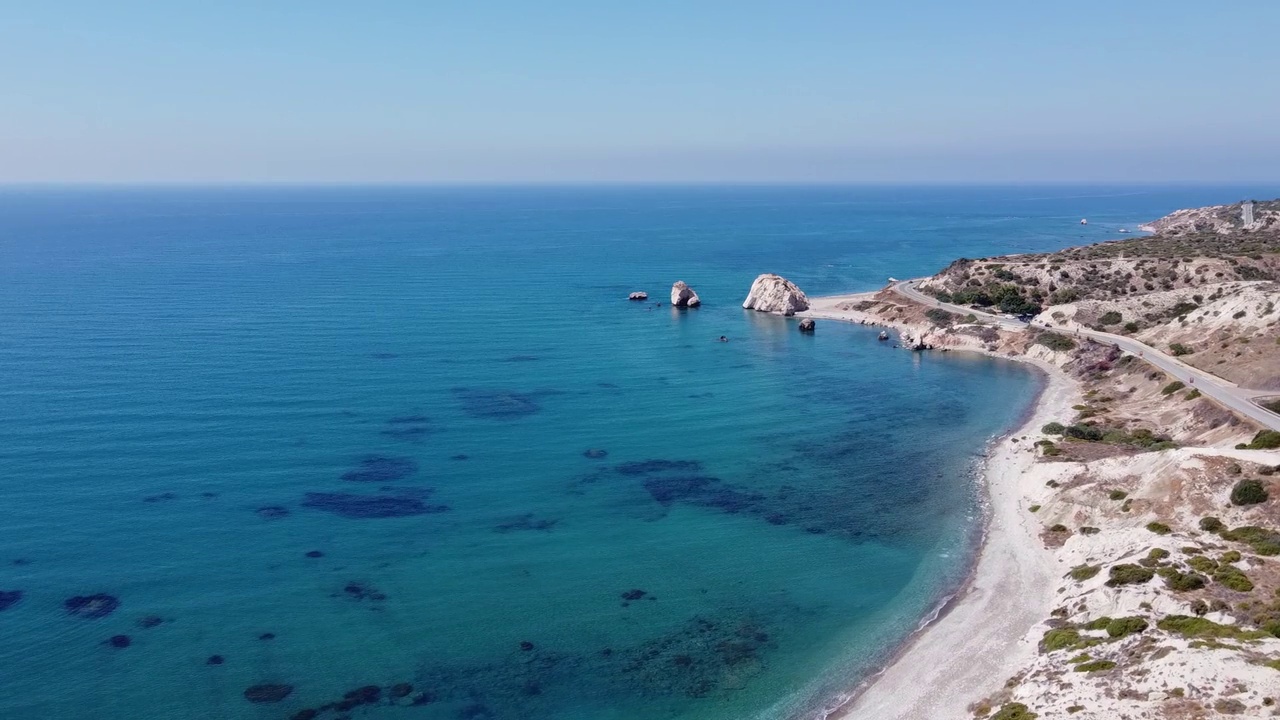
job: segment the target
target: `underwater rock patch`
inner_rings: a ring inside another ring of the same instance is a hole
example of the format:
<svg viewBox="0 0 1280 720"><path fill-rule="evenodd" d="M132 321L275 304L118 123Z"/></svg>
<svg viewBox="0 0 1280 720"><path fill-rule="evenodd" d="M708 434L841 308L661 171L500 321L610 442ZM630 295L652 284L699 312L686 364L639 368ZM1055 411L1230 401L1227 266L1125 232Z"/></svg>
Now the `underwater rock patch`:
<svg viewBox="0 0 1280 720"><path fill-rule="evenodd" d="M617 473L627 476L635 476L669 472L696 473L700 472L702 466L699 461L683 460L669 460L656 459L652 460L636 461L622 463L614 467Z"/></svg>
<svg viewBox="0 0 1280 720"><path fill-rule="evenodd" d="M589 449L583 452L583 456L592 459L601 459L608 456L608 451L601 449Z"/></svg>
<svg viewBox="0 0 1280 720"><path fill-rule="evenodd" d="M324 553L318 550L312 550L305 553L305 557L314 559L315 558L319 558L324 556Z"/></svg>
<svg viewBox="0 0 1280 720"><path fill-rule="evenodd" d="M145 497L141 500L145 503L156 503L175 500L179 497L171 492L167 492L159 494Z"/></svg>
<svg viewBox="0 0 1280 720"><path fill-rule="evenodd" d="M451 460L458 461L462 461L469 460L470 456L466 454L455 454L450 457Z"/></svg>
<svg viewBox="0 0 1280 720"><path fill-rule="evenodd" d="M540 519L530 513L511 518L501 523L494 528L494 532L503 533L522 531L550 531L559 521L555 519Z"/></svg>
<svg viewBox="0 0 1280 720"><path fill-rule="evenodd" d="M263 641L268 641L273 640L277 637L274 633L270 632L261 633L258 637L258 640Z"/></svg>
<svg viewBox="0 0 1280 720"><path fill-rule="evenodd" d="M364 601L380 602L386 600L387 596L379 591L372 585L356 581L346 583L341 594L350 600L359 602Z"/></svg>
<svg viewBox="0 0 1280 720"><path fill-rule="evenodd" d="M114 648L121 649L129 647L132 641L130 637L126 635L115 635L104 642Z"/></svg>
<svg viewBox="0 0 1280 720"><path fill-rule="evenodd" d="M64 601L64 608L68 614L85 619L101 619L110 615L119 607L120 603L116 597L103 593L98 593L93 595L83 596L75 596Z"/></svg>
<svg viewBox="0 0 1280 720"><path fill-rule="evenodd" d="M257 509L255 513L264 520L276 520L281 519L289 515L288 509L282 506L265 506Z"/></svg>
<svg viewBox="0 0 1280 720"><path fill-rule="evenodd" d="M370 455L363 458L358 468L348 471L341 476L343 480L354 482L386 482L398 480L417 473L418 465L412 458Z"/></svg>
<svg viewBox="0 0 1280 720"><path fill-rule="evenodd" d="M23 597L23 591L19 590L5 591L0 589L0 611L4 611L17 604Z"/></svg>
<svg viewBox="0 0 1280 720"><path fill-rule="evenodd" d="M513 363L533 362L541 359L537 356L529 355L514 355L505 359L504 362Z"/></svg>
<svg viewBox="0 0 1280 720"><path fill-rule="evenodd" d="M476 388L454 387L452 392L466 414L476 418L506 420L515 419L535 414L541 411L540 398L551 393L546 392L524 393L508 390Z"/></svg>
<svg viewBox="0 0 1280 720"><path fill-rule="evenodd" d="M268 683L251 686L243 692L244 697L251 703L276 703L282 701L292 693L293 686L285 684Z"/></svg>
<svg viewBox="0 0 1280 720"><path fill-rule="evenodd" d="M450 509L447 505L427 505L421 498L398 495L366 495L343 493L329 493L309 492L302 503L304 507L320 510L351 519L377 519L413 516L446 512Z"/></svg>
<svg viewBox="0 0 1280 720"><path fill-rule="evenodd" d="M213 655L206 659L206 665L221 665L225 663L225 658L221 655Z"/></svg>
<svg viewBox="0 0 1280 720"><path fill-rule="evenodd" d="M150 615L139 619L136 624L143 629L150 629L158 626L164 622L163 618L154 615Z"/></svg>

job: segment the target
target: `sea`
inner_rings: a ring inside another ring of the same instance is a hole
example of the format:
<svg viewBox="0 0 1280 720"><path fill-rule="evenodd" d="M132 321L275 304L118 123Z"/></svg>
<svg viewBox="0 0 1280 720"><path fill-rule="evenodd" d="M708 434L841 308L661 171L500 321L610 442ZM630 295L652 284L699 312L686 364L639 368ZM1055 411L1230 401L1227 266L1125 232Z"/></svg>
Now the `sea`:
<svg viewBox="0 0 1280 720"><path fill-rule="evenodd" d="M0 718L76 720L423 718L427 720L784 720L819 717L884 662L966 579L982 534L984 450L1028 413L1043 380L1027 365L964 353L911 353L876 340L877 329L820 320L813 336L798 333L796 320L744 311L740 305L757 274L779 272L813 295L875 290L888 280L934 273L956 258L1039 251L1109 239L1178 208L1277 195L1279 188L1019 186L15 187L0 188ZM686 280L704 301L696 310L671 307L669 287Z"/></svg>

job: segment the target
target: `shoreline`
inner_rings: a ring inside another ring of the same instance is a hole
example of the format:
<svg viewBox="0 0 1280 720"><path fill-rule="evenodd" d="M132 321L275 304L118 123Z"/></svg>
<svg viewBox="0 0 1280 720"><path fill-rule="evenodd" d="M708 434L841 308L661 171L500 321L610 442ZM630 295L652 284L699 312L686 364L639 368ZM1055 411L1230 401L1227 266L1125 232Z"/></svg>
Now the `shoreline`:
<svg viewBox="0 0 1280 720"><path fill-rule="evenodd" d="M1067 412L1079 394L1077 385L1054 365L1025 355L1003 355L978 348L951 348L1029 364L1043 372L1044 382L1022 421L988 447L981 471L986 507L976 557L964 582L921 621L921 625L894 650L881 668L863 680L839 705L822 711L816 718L826 720L865 717L877 720L969 718L965 708L994 689L1035 654L1036 648L1024 641L1028 632L1048 614L1059 573L1051 554L1040 541L1038 524L1023 509L1028 471L1036 464L1036 454L1018 437L1038 433L1037 428ZM802 316L907 331L910 327L852 310L810 310ZM827 303L871 298L876 292L814 298Z"/></svg>

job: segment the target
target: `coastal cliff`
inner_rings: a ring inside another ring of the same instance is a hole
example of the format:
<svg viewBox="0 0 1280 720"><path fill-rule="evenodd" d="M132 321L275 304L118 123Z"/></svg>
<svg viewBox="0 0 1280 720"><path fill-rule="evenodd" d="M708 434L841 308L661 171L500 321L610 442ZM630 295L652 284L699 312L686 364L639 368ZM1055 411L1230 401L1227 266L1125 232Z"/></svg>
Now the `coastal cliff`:
<svg viewBox="0 0 1280 720"><path fill-rule="evenodd" d="M1094 329L1131 338L1259 394L1280 384L1280 231L1254 209L1254 227L1206 226L1225 212L1215 208L1174 212L1156 235L1049 253L960 260L918 286L940 306L923 305L891 287L877 293L814 300L808 315L896 328L901 346L969 350L1035 363L1049 372L1049 386L1033 419L995 446L986 469L992 507L988 536L968 591L848 708L848 717L907 718L1195 718L1280 716L1280 432L1262 428L1134 354L1077 335L1077 330ZM1000 318L1015 313L1034 316L1040 327L1022 328Z"/></svg>

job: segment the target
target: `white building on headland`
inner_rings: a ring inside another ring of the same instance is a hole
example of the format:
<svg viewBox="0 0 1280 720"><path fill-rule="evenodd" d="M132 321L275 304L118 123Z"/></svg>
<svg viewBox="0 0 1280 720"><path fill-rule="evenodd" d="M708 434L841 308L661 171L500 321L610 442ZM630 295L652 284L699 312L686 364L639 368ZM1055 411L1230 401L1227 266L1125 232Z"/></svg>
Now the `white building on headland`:
<svg viewBox="0 0 1280 720"><path fill-rule="evenodd" d="M1241 217L1242 223L1245 227L1251 226L1254 222L1254 203L1251 201L1245 201L1242 205Z"/></svg>

